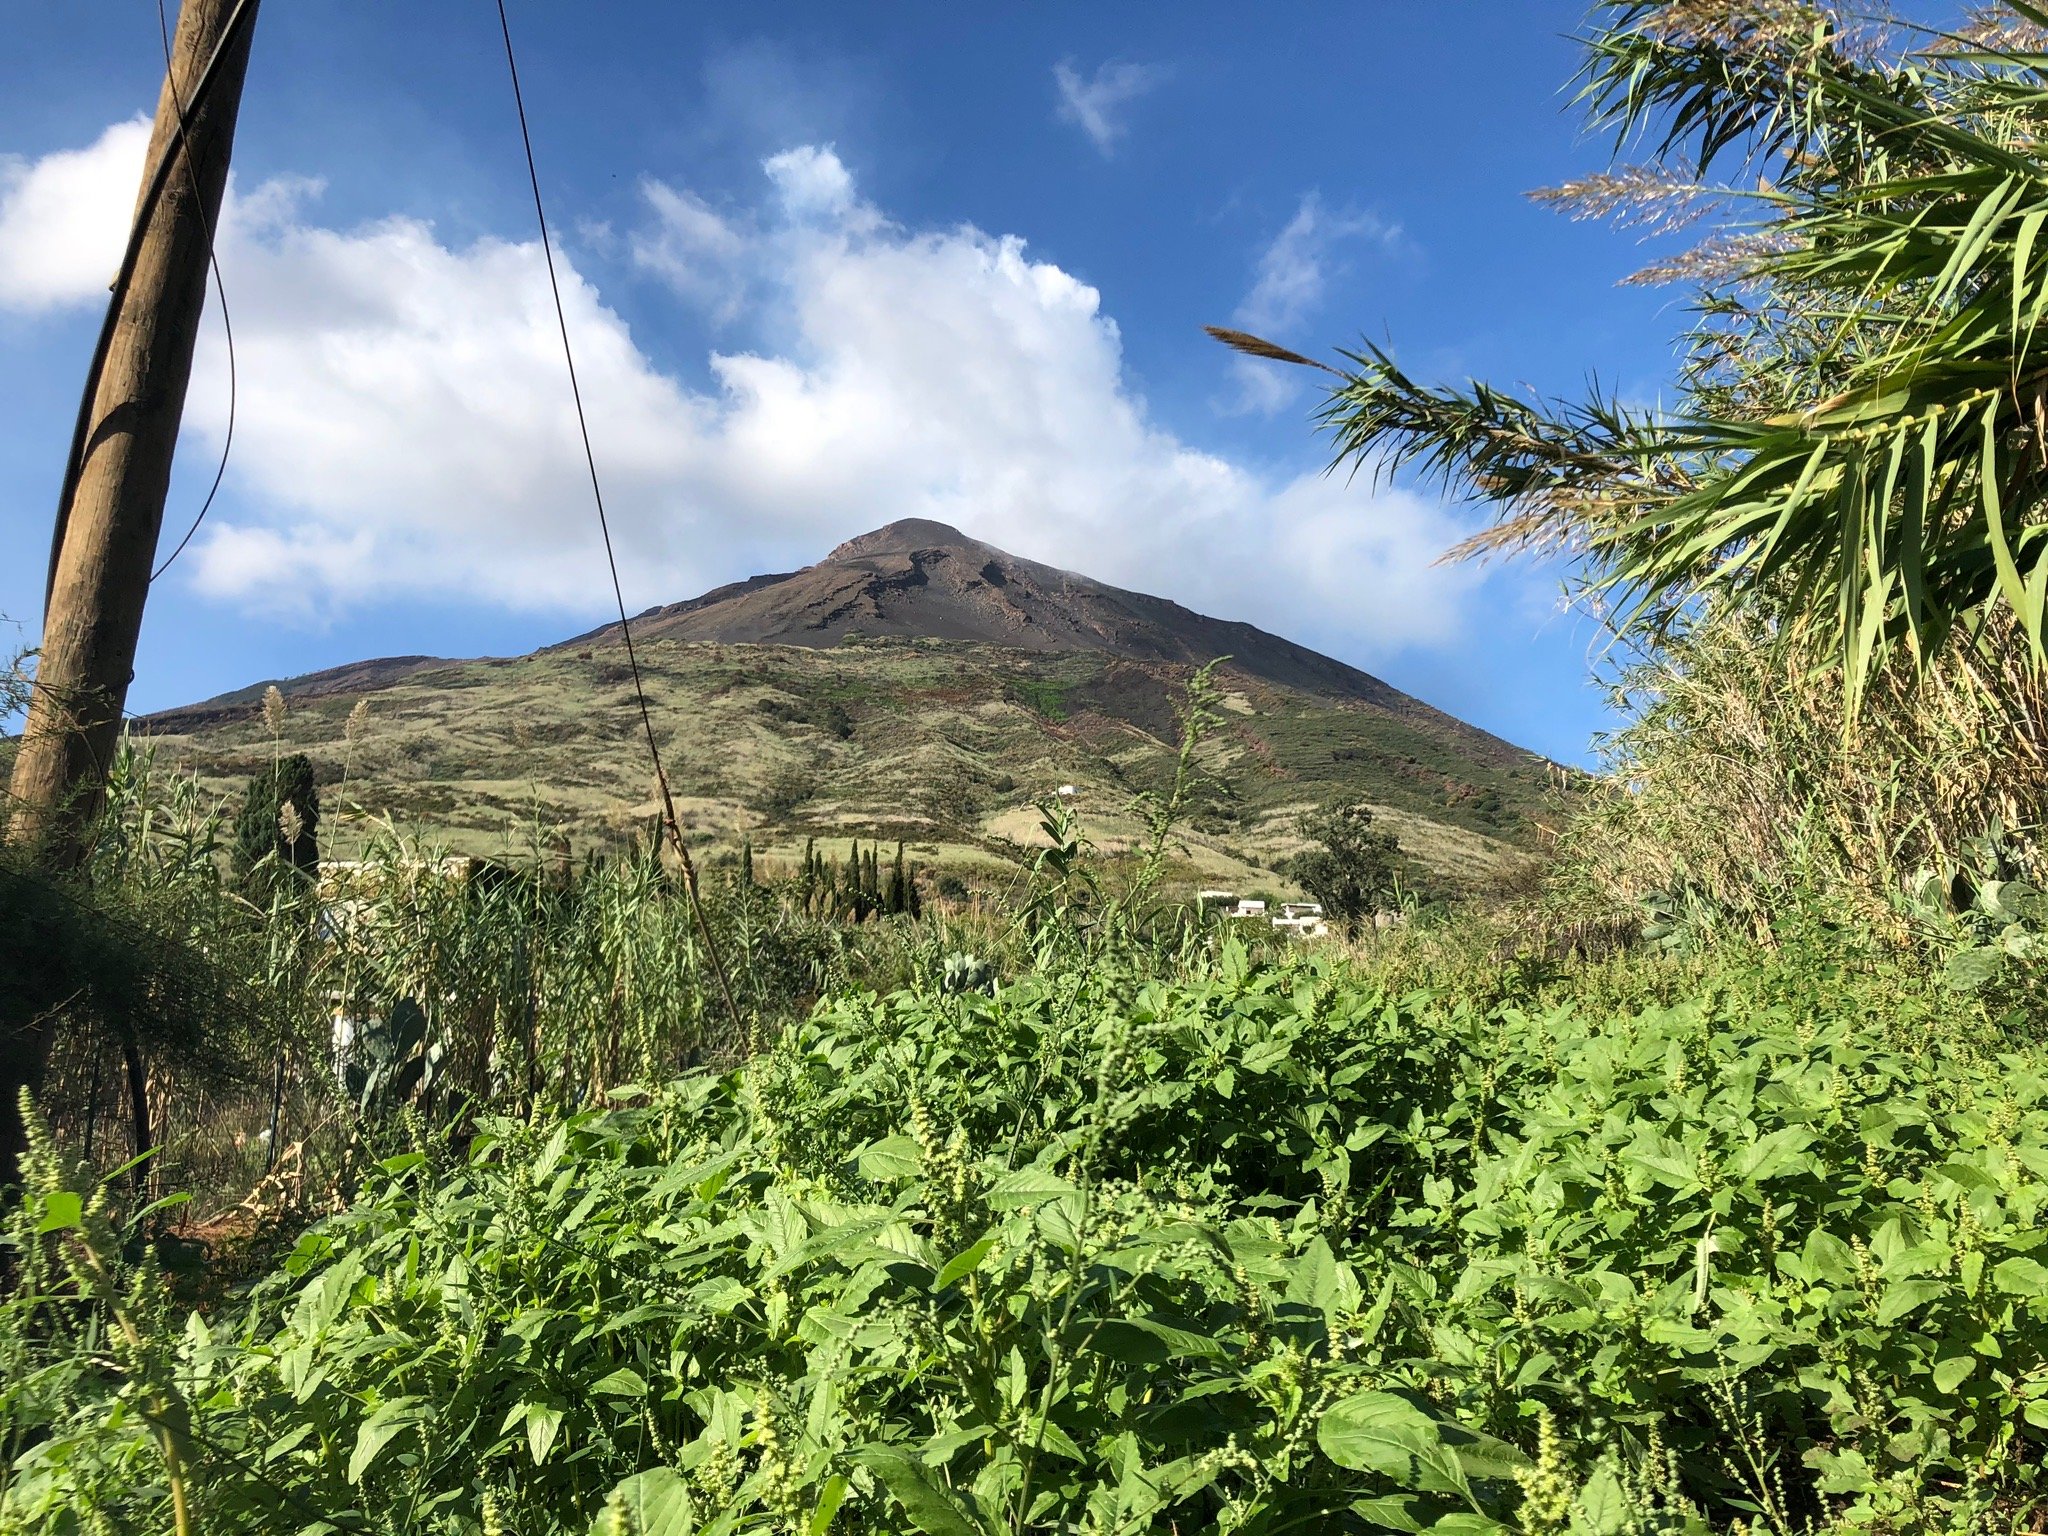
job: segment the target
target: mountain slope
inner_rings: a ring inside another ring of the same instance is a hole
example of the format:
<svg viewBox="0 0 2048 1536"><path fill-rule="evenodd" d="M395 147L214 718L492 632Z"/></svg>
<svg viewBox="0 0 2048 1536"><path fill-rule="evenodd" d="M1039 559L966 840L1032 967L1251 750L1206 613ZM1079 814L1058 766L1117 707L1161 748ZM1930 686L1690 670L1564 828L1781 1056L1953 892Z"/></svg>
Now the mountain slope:
<svg viewBox="0 0 2048 1536"><path fill-rule="evenodd" d="M1005 554L940 524L911 520L853 539L804 571L752 578L639 616L633 626L665 756L694 834L730 848L749 835L761 856L793 855L805 837L904 836L932 860L993 869L1017 858L1036 831L1031 802L1069 784L1097 837L1111 843L1135 831L1128 801L1170 773L1178 696L1192 667L1224 654L1225 717L1203 764L1228 787L1203 801L1191 833L1190 874L1250 885L1293 847L1292 820L1301 809L1337 798L1370 800L1419 861L1446 881L1486 881L1517 860L1546 801L1547 764L1359 671L1267 633ZM261 723L262 683L145 721L161 752L226 791L281 749L309 752L337 800L396 816L474 852L528 844L536 823L585 850L643 826L654 805L628 670L615 624L525 657L455 661L410 656L365 662L279 683L292 705L276 743ZM371 700L369 733L349 742L345 719L360 700Z"/></svg>
<svg viewBox="0 0 2048 1536"><path fill-rule="evenodd" d="M1443 722L1454 722L1374 677L1250 625L1203 616L1168 600L1117 588L1090 578L1014 556L935 521L908 518L844 542L819 563L797 572L754 577L677 604L647 610L632 621L636 638L830 647L849 637L911 637L974 642L1040 652L1101 651L1133 660L1193 666L1228 655L1235 669L1270 683L1365 702L1398 712L1424 711ZM574 648L618 639L618 625L607 625L558 648Z"/></svg>

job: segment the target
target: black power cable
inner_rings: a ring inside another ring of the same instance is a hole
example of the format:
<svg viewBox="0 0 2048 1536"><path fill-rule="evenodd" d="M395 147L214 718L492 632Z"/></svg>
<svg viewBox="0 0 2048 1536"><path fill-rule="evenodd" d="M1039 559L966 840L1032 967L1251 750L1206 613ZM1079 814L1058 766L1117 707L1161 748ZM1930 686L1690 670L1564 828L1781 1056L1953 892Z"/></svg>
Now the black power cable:
<svg viewBox="0 0 2048 1536"><path fill-rule="evenodd" d="M495 0L497 8L531 190L591 488L604 545L622 636L647 746L662 800L664 826L681 866L687 897L732 1023L744 1035L745 1029L722 957L702 905L694 863L684 841L658 745L628 616L574 361L521 89L505 0Z"/></svg>
<svg viewBox="0 0 2048 1536"><path fill-rule="evenodd" d="M238 407L238 383L236 354L229 305L217 257L214 230L200 202L196 171L187 155L187 169L208 250L208 256L225 335L228 371L228 416L222 448L212 483L193 521L172 551L150 575L152 585L167 570L193 538L218 494L230 459ZM156 0L160 33L166 69L166 82L179 118L180 134L189 135L189 117L174 77L170 32L164 0Z"/></svg>

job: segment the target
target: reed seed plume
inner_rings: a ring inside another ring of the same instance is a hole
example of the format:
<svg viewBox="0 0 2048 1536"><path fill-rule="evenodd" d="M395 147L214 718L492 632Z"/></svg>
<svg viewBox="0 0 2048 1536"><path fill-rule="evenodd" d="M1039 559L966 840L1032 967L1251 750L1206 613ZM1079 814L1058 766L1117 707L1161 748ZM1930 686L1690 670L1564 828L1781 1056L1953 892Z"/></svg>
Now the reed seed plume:
<svg viewBox="0 0 2048 1536"><path fill-rule="evenodd" d="M1603 220L1622 228L1639 228L1649 235L1672 233L1690 226L1708 215L1714 201L1726 193L1670 168L1656 165L1627 165L1528 192L1529 199L1576 220Z"/></svg>
<svg viewBox="0 0 2048 1536"><path fill-rule="evenodd" d="M1621 280L1624 286L1663 286L1675 284L1722 285L1761 282L1767 259L1793 250L1794 242L1780 231L1756 231L1712 237L1686 250L1648 264Z"/></svg>
<svg viewBox="0 0 2048 1536"><path fill-rule="evenodd" d="M1978 48L2006 54L2048 54L2048 25L2033 16L2024 15L2003 4L1970 7L1964 24L1938 46L1953 49Z"/></svg>
<svg viewBox="0 0 2048 1536"><path fill-rule="evenodd" d="M1206 333L1238 352L1251 356L1319 369L1342 377L1341 371L1308 357L1246 332L1215 326L1204 326Z"/></svg>

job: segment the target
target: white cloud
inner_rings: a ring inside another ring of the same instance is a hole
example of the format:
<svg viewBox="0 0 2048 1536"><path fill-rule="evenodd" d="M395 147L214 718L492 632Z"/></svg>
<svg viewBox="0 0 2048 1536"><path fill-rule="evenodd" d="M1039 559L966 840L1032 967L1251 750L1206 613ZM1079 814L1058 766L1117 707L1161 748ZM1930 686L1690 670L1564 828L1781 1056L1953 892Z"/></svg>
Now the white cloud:
<svg viewBox="0 0 2048 1536"><path fill-rule="evenodd" d="M85 149L54 152L33 162L0 154L0 306L34 312L98 297L103 302L127 239L150 134L149 120L140 116L109 127Z"/></svg>
<svg viewBox="0 0 2048 1536"><path fill-rule="evenodd" d="M681 300L779 342L713 353L707 386L693 387L657 368L582 271L557 258L629 604L674 600L904 516L936 517L1013 551L1284 632L1311 630L1363 661L1456 638L1476 575L1432 563L1465 529L1426 499L1310 475L1280 479L1188 443L1153 418L1125 375L1121 336L1095 290L1007 235L901 227L867 202L835 153L809 145L771 158L755 204L722 213L687 191L645 182L645 221L626 240L637 267L667 280ZM398 217L338 230L315 218L316 183L272 182L228 197L219 254L234 308L241 389L231 490L184 561L185 579L220 600L320 616L374 599L468 600L595 620L609 597L540 251L533 241L445 244L428 223ZM188 426L217 443L224 426L224 359L209 338L188 403ZM77 174L58 202L110 195L95 177ZM0 264L0 295L30 291L13 261Z"/></svg>
<svg viewBox="0 0 2048 1536"><path fill-rule="evenodd" d="M871 214L857 200L852 176L831 146L804 145L778 154L764 161L764 171L779 191L784 208L795 218L831 222L855 219L864 224L872 223Z"/></svg>
<svg viewBox="0 0 2048 1536"><path fill-rule="evenodd" d="M1261 253L1255 265L1253 283L1234 313L1234 325L1289 346L1301 346L1301 338L1289 335L1321 309L1331 278L1340 271L1339 250L1345 242L1364 239L1389 249L1399 245L1401 230L1368 213L1348 212L1333 214L1323 207L1319 195L1311 190L1301 198L1294 215ZM1235 407L1270 415L1296 399L1303 388L1294 368L1239 355L1231 362L1241 391Z"/></svg>
<svg viewBox="0 0 2048 1536"><path fill-rule="evenodd" d="M748 234L695 194L648 177L640 187L656 218L629 238L634 264L661 277L666 283L710 312L715 320L725 323L737 317L746 296Z"/></svg>
<svg viewBox="0 0 2048 1536"><path fill-rule="evenodd" d="M1162 83L1171 72L1164 66L1112 61L1101 64L1085 80L1068 60L1054 66L1059 118L1080 127L1103 155L1108 156L1127 127L1121 116L1124 108Z"/></svg>

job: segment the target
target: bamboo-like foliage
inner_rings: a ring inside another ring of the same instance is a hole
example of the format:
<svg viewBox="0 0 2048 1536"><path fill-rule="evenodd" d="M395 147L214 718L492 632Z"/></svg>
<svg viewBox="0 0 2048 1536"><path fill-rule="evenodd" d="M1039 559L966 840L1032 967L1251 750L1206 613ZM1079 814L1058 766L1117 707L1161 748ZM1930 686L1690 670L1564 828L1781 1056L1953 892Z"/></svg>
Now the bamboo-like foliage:
<svg viewBox="0 0 2048 1536"><path fill-rule="evenodd" d="M547 828L503 862L459 857L336 800L362 856L322 866L317 879L271 885L232 878L225 811L190 777L158 766L148 745L124 747L114 766L89 873L77 892L0 873L0 973L20 980L0 1014L49 1011L62 1027L42 1103L63 1145L108 1166L142 1143L158 1148L150 1176L163 1187L199 1190L206 1212L245 1194L265 1208L331 1192L393 1128L393 1111L410 1108L439 1123L492 1109L523 1113L588 1107L622 1084L663 1080L695 1064L731 1061L764 1045L822 996L859 978L886 985L941 974L949 953L1002 951L996 920L866 921L814 895L804 880L708 880L704 905L747 1017L742 1038L715 1007L696 926L652 840L575 867L551 857ZM420 1036L402 1054L433 1056L394 1074L404 1091L365 1096L352 1082L398 1018L416 1020ZM855 862L874 890L872 853ZM915 887L906 858L899 884Z"/></svg>
<svg viewBox="0 0 2048 1536"><path fill-rule="evenodd" d="M1803 634L1774 641L1758 620L1738 614L1716 614L1621 673L1615 702L1627 722L1604 741L1604 773L1589 784L1562 829L1550 875L1552 907L1588 919L1629 920L1645 892L1657 892L1697 935L1713 930L1763 937L1788 911L1805 905L1899 940L1909 932L1899 898L1915 871L1939 877L1943 886L1984 875L1979 853L1992 829L2002 855L2028 870L2041 867L2033 835L2048 813L2048 692L2015 636L1992 634L1978 649L1952 651L1915 679L1903 665L1879 673L1851 730L1841 729L1842 670L1819 644Z"/></svg>
<svg viewBox="0 0 2048 1536"><path fill-rule="evenodd" d="M1422 385L1372 345L1346 356L1322 413L1343 466L1416 467L1494 505L1498 519L1459 553L1561 545L1589 556L1589 576L1629 621L1660 629L1701 592L1721 591L1838 650L1852 712L1895 651L1912 672L2007 621L2036 666L2048 651L2048 344L2048 51L2042 11L2015 0L1952 34L1859 22L1832 5L1760 0L1619 0L1601 10L1580 92L1594 123L1652 158L1550 193L1576 211L1664 229L1706 226L1705 238L1645 275L1699 286L1679 407L1668 413L1635 412L1610 399L1532 401L1478 384L1460 389ZM1306 361L1268 343L1224 337L1256 355Z"/></svg>

